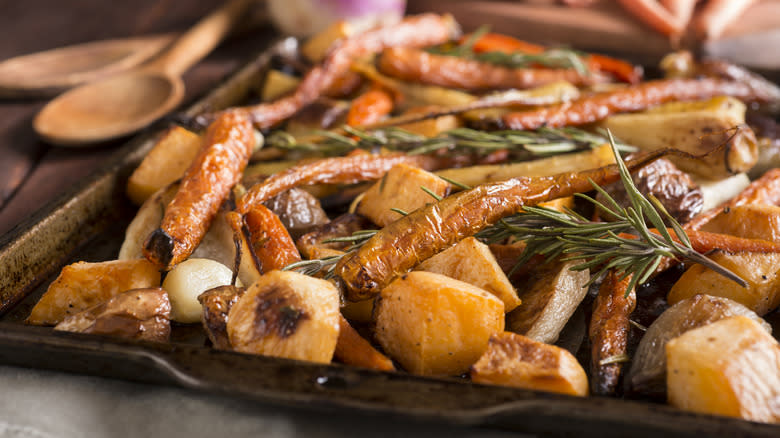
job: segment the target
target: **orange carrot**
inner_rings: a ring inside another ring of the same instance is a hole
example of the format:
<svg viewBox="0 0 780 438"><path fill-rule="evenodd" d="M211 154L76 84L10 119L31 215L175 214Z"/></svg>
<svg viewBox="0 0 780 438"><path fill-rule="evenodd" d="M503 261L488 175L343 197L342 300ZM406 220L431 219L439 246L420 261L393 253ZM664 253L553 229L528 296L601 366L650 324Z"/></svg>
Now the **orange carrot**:
<svg viewBox="0 0 780 438"><path fill-rule="evenodd" d="M393 107L393 96L386 91L378 87L374 87L353 100L347 115L346 124L350 126L360 126L372 124L378 122L392 111Z"/></svg>
<svg viewBox="0 0 780 438"><path fill-rule="evenodd" d="M260 272L265 273L277 269L281 269L290 264L301 260L300 255L289 233L276 215L262 204L257 204L246 212L244 219L250 238L250 246L257 262Z"/></svg>
<svg viewBox="0 0 780 438"><path fill-rule="evenodd" d="M686 230L686 233L691 243L692 248L699 253L705 253L716 250L720 250L728 252L746 252L769 253L780 252L780 243L777 243L759 239L744 238L726 234L709 232L694 230ZM668 231L675 241L680 242L673 229L669 227ZM635 236L621 232L621 237L633 239ZM655 234L660 235L657 229L651 227L650 232Z"/></svg>
<svg viewBox="0 0 780 438"><path fill-rule="evenodd" d="M378 351L355 330L344 317L339 315L339 334L334 355L333 356L345 364L382 371L394 371L395 367L390 359Z"/></svg>

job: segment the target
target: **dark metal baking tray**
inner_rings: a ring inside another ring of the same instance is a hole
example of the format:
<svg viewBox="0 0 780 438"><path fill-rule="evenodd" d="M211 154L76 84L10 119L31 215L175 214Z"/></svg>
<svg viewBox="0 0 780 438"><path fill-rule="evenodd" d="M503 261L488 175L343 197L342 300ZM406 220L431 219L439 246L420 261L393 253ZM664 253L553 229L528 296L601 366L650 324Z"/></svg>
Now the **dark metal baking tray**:
<svg viewBox="0 0 780 438"><path fill-rule="evenodd" d="M482 425L532 433L585 436L779 436L780 427L738 420L685 413L662 404L597 397L582 398L470 383L463 380L424 378L402 373L384 373L333 364L323 365L214 350L206 346L197 333L179 329L170 345L105 338L97 336L57 332L51 329L23 325L22 320L61 266L75 260L99 261L115 258L125 227L134 212L123 193L127 176L153 144L159 125L122 147L103 169L44 208L0 238L0 363L146 382L167 384L302 408L333 409L348 408L355 412L419 417L466 425ZM288 39L275 44L186 112L190 116L208 109L215 110L242 102L261 79L275 53L296 43Z"/></svg>

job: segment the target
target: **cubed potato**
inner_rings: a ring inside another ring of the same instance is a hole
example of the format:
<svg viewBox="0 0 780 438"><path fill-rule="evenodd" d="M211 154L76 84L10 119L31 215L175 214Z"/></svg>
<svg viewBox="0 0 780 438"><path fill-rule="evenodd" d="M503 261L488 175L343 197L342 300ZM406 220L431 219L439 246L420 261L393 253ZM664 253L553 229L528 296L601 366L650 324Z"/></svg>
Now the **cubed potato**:
<svg viewBox="0 0 780 438"><path fill-rule="evenodd" d="M158 342L168 342L170 334L170 314L171 306L166 292L160 288L150 288L148 289L136 289L123 292L97 305L68 317L54 327L55 330L102 335L130 339L134 339Z"/></svg>
<svg viewBox="0 0 780 438"><path fill-rule="evenodd" d="M329 363L333 356L339 335L339 292L333 284L327 281L288 271L272 271L261 276L232 307L228 315L227 330L230 344L234 350L246 353L279 357L323 363Z"/></svg>
<svg viewBox="0 0 780 438"><path fill-rule="evenodd" d="M699 413L731 416L753 421L776 423L780 421L780 345L757 321L745 316L734 316L687 332L666 344L668 402L672 405L685 410Z"/></svg>
<svg viewBox="0 0 780 438"><path fill-rule="evenodd" d="M560 155L529 161L505 164L472 166L468 167L447 169L436 172L440 177L473 187L485 183L501 181L520 176L545 176L565 172L576 172L599 167L614 163L614 156L609 145L603 145L597 148L576 153Z"/></svg>
<svg viewBox="0 0 780 438"><path fill-rule="evenodd" d="M521 302L514 288L497 262L488 246L473 237L468 237L452 247L419 264L416 270L438 273L468 283L485 290L493 294L504 302L505 311L509 312L516 308Z"/></svg>
<svg viewBox="0 0 780 438"><path fill-rule="evenodd" d="M333 43L340 39L348 37L355 33L354 27L347 21L336 21L325 29L314 35L305 42L301 48L301 53L310 61L314 63L318 63L325 57Z"/></svg>
<svg viewBox="0 0 780 438"><path fill-rule="evenodd" d="M760 239L775 242L780 242L780 207L771 205L753 204L748 204L730 208L722 212L702 227L702 230L754 239Z"/></svg>
<svg viewBox="0 0 780 438"><path fill-rule="evenodd" d="M67 317L106 301L117 294L131 289L152 288L160 285L160 273L153 264L145 259L120 260L95 263L79 262L64 267L57 278L49 286L46 292L33 308L26 322L37 325L56 325Z"/></svg>
<svg viewBox="0 0 780 438"><path fill-rule="evenodd" d="M390 208L395 208L409 213L427 204L436 202L432 196L421 188L424 187L441 197L445 196L449 190L450 184L433 174L422 169L404 164L399 164L390 169L384 176L367 190L357 208L357 213L369 218L378 226L383 227L403 216Z"/></svg>
<svg viewBox="0 0 780 438"><path fill-rule="evenodd" d="M780 253L737 253L733 254L718 252L709 256L712 260L732 271L747 282L748 286L744 288L733 281L699 264L694 265L687 269L680 278L672 287L667 297L669 304L673 304L697 294L705 294L729 298L748 307L759 315L764 315L780 304Z"/></svg>
<svg viewBox="0 0 780 438"><path fill-rule="evenodd" d="M136 205L140 205L155 192L182 177L199 151L201 140L200 136L179 126L174 126L164 132L155 145L128 179L127 188L127 193L129 197Z"/></svg>
<svg viewBox="0 0 780 438"><path fill-rule="evenodd" d="M727 144L725 152L694 160L675 157L669 157L682 170L692 172L707 178L716 179L747 171L756 163L758 156L758 143L752 130L745 125L745 105L735 98L723 96L696 102L674 102L636 113L612 115L602 122L603 127L610 129L615 136L625 142L645 150L653 150L672 147L697 155L701 155L724 143ZM731 129L736 126L741 126L737 133Z"/></svg>
<svg viewBox="0 0 780 438"><path fill-rule="evenodd" d="M552 345L537 342L527 337L509 332L504 332L490 336L488 350L471 368L471 380L477 383L500 385L580 396L588 395L588 381L586 373L575 357L566 350Z"/></svg>
<svg viewBox="0 0 780 438"><path fill-rule="evenodd" d="M576 260L566 262L552 262L541 265L531 273L531 278L525 283L528 287L524 290L518 290L518 295L522 302L515 310L507 314L507 330L524 335L538 342L551 343L556 341L566 323L573 314L587 293L586 283L591 279L588 271L572 271L570 268L578 263Z"/></svg>
<svg viewBox="0 0 780 438"><path fill-rule="evenodd" d="M266 75L261 94L261 99L264 101L272 101L295 90L301 81L300 79L277 70L271 69Z"/></svg>
<svg viewBox="0 0 780 438"><path fill-rule="evenodd" d="M493 334L502 332L504 328L504 307L502 301L486 291L466 283L435 273L414 271L400 277L383 289L375 305L376 327L376 338L385 351L411 373L425 375L458 375L467 371L487 349L489 337Z"/></svg>

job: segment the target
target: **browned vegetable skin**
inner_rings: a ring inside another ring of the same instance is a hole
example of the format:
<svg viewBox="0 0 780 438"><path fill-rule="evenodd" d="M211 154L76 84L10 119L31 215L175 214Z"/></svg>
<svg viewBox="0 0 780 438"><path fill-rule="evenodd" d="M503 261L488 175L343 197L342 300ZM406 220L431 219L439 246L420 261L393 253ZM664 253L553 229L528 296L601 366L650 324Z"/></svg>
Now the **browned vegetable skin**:
<svg viewBox="0 0 780 438"><path fill-rule="evenodd" d="M403 154L373 155L365 153L360 153L344 157L328 158L298 165L276 174L262 182L251 187L248 192L238 200L238 211L244 215L254 205L259 204L287 190L300 185L325 184L331 184L335 183L348 184L379 179L393 166L403 163L431 170L436 168L438 160L434 158L422 155L408 156Z"/></svg>
<svg viewBox="0 0 780 438"><path fill-rule="evenodd" d="M600 121L613 114L624 112L638 111L653 106L672 101L685 101L709 98L720 95L729 95L744 101L765 101L769 98L747 84L719 79L706 78L702 79L670 79L650 81L630 87L600 93L584 97L574 101L507 114L502 119L509 129L528 130L549 127L577 126Z"/></svg>
<svg viewBox="0 0 780 438"><path fill-rule="evenodd" d="M246 166L255 144L255 138L251 124L246 114L240 111L224 112L210 125L206 133L199 153L183 177L180 187L174 198L167 206L160 228L151 233L144 245L143 252L146 258L162 269L168 270L188 257L197 247L233 186L239 181Z"/></svg>
<svg viewBox="0 0 780 438"><path fill-rule="evenodd" d="M227 321L230 310L234 304L238 301L245 291L243 288L227 285L207 290L197 297L203 307L203 311L201 320L203 324L204 329L214 348L226 350L231 349L227 331Z"/></svg>
<svg viewBox="0 0 780 438"><path fill-rule="evenodd" d="M354 59L377 53L386 48L396 46L424 47L449 41L459 34L459 29L451 16L428 13L409 17L394 25L387 26L363 33L336 43L322 64L316 66L309 71L293 94L273 102L243 108L249 112L255 125L262 129L270 128L296 113L302 108L315 100L338 79L348 72ZM212 116L206 115L200 118L207 120Z"/></svg>
<svg viewBox="0 0 780 438"><path fill-rule="evenodd" d="M620 379L627 353L628 337L630 329L629 317L636 306L636 297L634 289L627 292L631 277L620 279L620 275L614 271L609 271L601 285L593 307L589 330L589 337L591 344L591 391L597 395L609 395L614 394Z"/></svg>
<svg viewBox="0 0 780 438"><path fill-rule="evenodd" d="M366 218L352 213L348 213L338 217L327 223L319 226L302 236L297 240L296 245L301 254L307 259L312 258L312 251L316 248L338 250L346 249L351 244L346 242L332 242L324 243L325 240L341 237L346 237L359 230L367 229L371 224Z"/></svg>
<svg viewBox="0 0 780 438"><path fill-rule="evenodd" d="M383 228L357 251L343 258L335 268L336 277L341 281L349 300L356 301L372 297L397 276L409 270L422 261L507 216L517 212L524 206L532 205L592 189L591 180L601 186L619 179L618 166L610 165L578 173L568 172L546 177L519 177L496 183L485 184L450 196L439 202L421 208ZM680 152L672 150L660 150L648 153L626 162L629 171L634 171L667 154Z"/></svg>
<svg viewBox="0 0 780 438"><path fill-rule="evenodd" d="M300 255L289 233L276 215L261 203L252 207L244 216L244 222L249 235L250 247L258 264L258 269L262 274L277 269L281 269L290 264L301 260Z"/></svg>
<svg viewBox="0 0 780 438"><path fill-rule="evenodd" d="M339 320L339 334L334 355L335 358L346 364L381 371L394 371L395 367L392 361L386 356L378 351L352 327L344 317L340 315Z"/></svg>
<svg viewBox="0 0 780 438"><path fill-rule="evenodd" d="M384 51L378 60L378 69L384 74L408 81L453 88L469 90L482 90L516 88L525 89L544 85L559 81L566 81L579 86L608 81L606 77L599 74L583 75L572 69L524 68L511 68L457 57L431 54L422 50L405 47L393 47Z"/></svg>

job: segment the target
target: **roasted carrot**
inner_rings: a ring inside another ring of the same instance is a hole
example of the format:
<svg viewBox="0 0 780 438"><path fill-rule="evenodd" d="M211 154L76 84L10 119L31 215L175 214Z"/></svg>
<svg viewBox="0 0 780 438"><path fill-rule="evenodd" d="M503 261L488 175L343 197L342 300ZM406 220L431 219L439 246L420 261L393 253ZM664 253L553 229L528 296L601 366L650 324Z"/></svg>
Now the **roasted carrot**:
<svg viewBox="0 0 780 438"><path fill-rule="evenodd" d="M277 215L262 204L256 204L244 214L244 222L249 235L250 246L261 273L266 273L277 269L281 269L290 264L302 260L291 236Z"/></svg>
<svg viewBox="0 0 780 438"><path fill-rule="evenodd" d="M201 149L181 180L180 187L172 201L166 206L164 215L160 228L151 233L144 244L143 252L145 257L162 269L169 269L188 257L197 247L233 186L240 180L254 147L255 139L251 123L247 115L241 111L223 112L209 127L204 136Z"/></svg>
<svg viewBox="0 0 780 438"><path fill-rule="evenodd" d="M437 159L422 155L410 156L403 154L374 155L363 153L357 155L333 158L328 158L298 165L270 177L264 181L251 187L248 192L238 200L238 211L244 215L252 206L263 202L284 191L297 186L304 185L341 183L348 184L379 179L394 165L402 163L418 166L427 170L432 170L436 168Z"/></svg>
<svg viewBox="0 0 780 438"><path fill-rule="evenodd" d="M339 315L339 334L334 355L334 357L345 364L381 371L394 371L395 368L391 360L386 356L378 351L354 329L344 317Z"/></svg>
<svg viewBox="0 0 780 438"><path fill-rule="evenodd" d="M423 47L445 42L457 36L460 30L450 15L439 15L430 13L405 18L399 23L371 30L337 42L320 65L314 67L307 73L293 94L275 101L241 108L249 113L254 124L261 129L270 128L296 113L305 106L313 102L339 78L350 71L350 66L355 59L379 52L386 48L396 46ZM207 122L213 118L214 114L204 114L195 119L201 123Z"/></svg>
<svg viewBox="0 0 780 438"><path fill-rule="evenodd" d="M546 49L545 47L526 42L509 36L493 33L489 33L484 35L473 44L472 48L475 53L494 52L512 53L535 54L543 53ZM589 69L609 73L616 77L619 80L633 84L638 83L642 77L642 69L627 62L603 55L591 54L582 56L588 65Z"/></svg>
<svg viewBox="0 0 780 438"><path fill-rule="evenodd" d="M630 324L629 317L636 307L636 297L634 289L628 291L631 276L621 279L619 274L610 269L600 286L598 294L594 302L589 329L589 337L591 345L591 392L597 395L610 395L614 394L618 386L624 363L627 359L628 336L630 331Z"/></svg>
<svg viewBox="0 0 780 438"><path fill-rule="evenodd" d="M386 91L378 87L373 87L352 101L347 117L346 124L353 127L373 124L378 122L393 110L393 96Z"/></svg>
<svg viewBox="0 0 780 438"><path fill-rule="evenodd" d="M648 26L668 37L678 38L683 32L685 28L685 24L680 21L667 10L656 0L618 0L624 9Z"/></svg>
<svg viewBox="0 0 780 438"><path fill-rule="evenodd" d="M726 234L709 232L697 230L686 230L686 234L691 243L691 247L696 251L700 253L707 253L711 251L718 250L729 252L744 252L767 253L780 252L780 243L758 239L744 238ZM669 228L668 232L675 241L680 242L673 229ZM635 236L621 232L621 236L627 238L637 238ZM649 232L659 235L658 229L651 228Z"/></svg>
<svg viewBox="0 0 780 438"><path fill-rule="evenodd" d="M559 81L566 81L576 85L587 85L607 81L602 75L595 73L584 75L573 69L529 68L513 68L457 57L433 54L417 49L402 47L395 47L383 51L378 61L378 69L384 74L405 80L431 85L469 90L483 90L513 88L525 89L544 85Z"/></svg>
<svg viewBox="0 0 780 438"><path fill-rule="evenodd" d="M509 113L502 118L508 128L522 130L537 129L543 127L553 127L574 126L597 122L613 114L640 110L671 101L697 100L722 95L730 95L746 101L765 100L764 96L756 94L754 89L743 83L710 78L702 79L671 79L650 81L628 88L615 90L584 97L574 101L524 111Z"/></svg>
<svg viewBox="0 0 780 438"><path fill-rule="evenodd" d="M485 184L451 195L436 203L425 206L384 227L358 250L342 258L335 268L335 273L349 300L358 301L374 296L396 277L406 272L422 261L507 216L516 213L522 206L532 206L542 202L592 190L591 181L603 186L619 179L618 169L615 164L587 171L563 173L546 177L517 177L501 182ZM634 171L667 154L681 154L680 151L667 149L646 153L626 162L629 171Z"/></svg>

